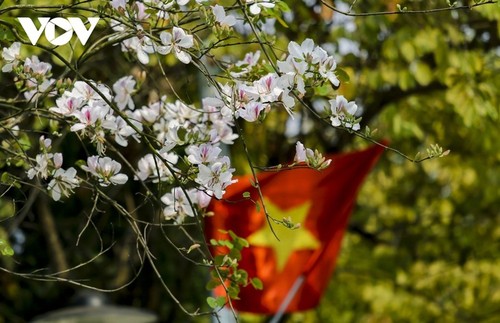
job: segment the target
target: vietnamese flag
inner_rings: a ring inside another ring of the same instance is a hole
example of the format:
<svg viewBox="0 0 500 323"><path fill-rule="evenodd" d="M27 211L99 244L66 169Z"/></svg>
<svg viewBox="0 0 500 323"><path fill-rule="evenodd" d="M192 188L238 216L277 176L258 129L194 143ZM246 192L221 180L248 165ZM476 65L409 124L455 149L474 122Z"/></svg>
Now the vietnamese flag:
<svg viewBox="0 0 500 323"><path fill-rule="evenodd" d="M250 285L240 290L240 300L233 301L234 308L239 311L266 314L276 313L299 276L303 281L293 298L285 310L286 312L303 311L317 306L333 271L349 216L355 203L355 197L363 181L385 148L378 146L374 146L363 151L327 156L332 159L331 165L323 171L302 168L277 172L260 173L258 177L267 211L272 217L280 220L290 217L293 223L300 223L301 227L293 230L271 222L279 241L271 231L262 207L258 213L255 203L260 202L258 192L250 183L251 176L238 177L239 181L228 188L223 200L213 201L210 208L216 215L206 219L206 232L208 238L223 239L227 237L218 230L231 230L237 235L247 240L251 246L242 250L241 268L246 270L250 278L257 277L261 279L264 286L263 290L256 290ZM220 288L215 290L218 296L224 295L224 289ZM243 198L243 192L249 192L252 200Z"/></svg>

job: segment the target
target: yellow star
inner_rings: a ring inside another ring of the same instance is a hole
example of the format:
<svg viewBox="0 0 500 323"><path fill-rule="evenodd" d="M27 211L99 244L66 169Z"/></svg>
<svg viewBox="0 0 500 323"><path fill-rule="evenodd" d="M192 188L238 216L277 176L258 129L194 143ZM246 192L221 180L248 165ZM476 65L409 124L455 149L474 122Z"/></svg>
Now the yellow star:
<svg viewBox="0 0 500 323"><path fill-rule="evenodd" d="M269 200L264 197L264 202L267 210L270 215L278 219L290 217L294 223L301 223L302 227L293 230L280 225L274 225L273 227L279 239L279 242L272 232L267 222L257 231L250 235L247 239L250 244L256 246L273 248L276 259L278 272L282 271L290 255L297 250L306 250L310 249L314 250L320 247L320 243L314 235L303 225L312 203L309 201L295 207L285 210L274 204Z"/></svg>

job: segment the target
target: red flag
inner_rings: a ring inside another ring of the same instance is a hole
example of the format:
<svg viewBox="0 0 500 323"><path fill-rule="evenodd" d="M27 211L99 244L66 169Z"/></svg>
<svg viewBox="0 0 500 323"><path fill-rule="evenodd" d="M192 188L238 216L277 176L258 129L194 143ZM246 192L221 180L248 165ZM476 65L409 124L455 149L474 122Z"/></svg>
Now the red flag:
<svg viewBox="0 0 500 323"><path fill-rule="evenodd" d="M356 195L364 179L376 162L384 149L377 145L363 151L329 156L333 160L331 165L321 172L310 169L299 169L282 171L274 173L260 173L258 177L267 211L271 216L280 220L290 217L294 223L301 222L301 227L293 230L285 228L281 225L272 224L280 241L271 232L262 207L258 213L255 203L260 200L257 190L251 185L250 176L240 177L238 182L229 187L223 200L211 202L211 210L216 214L206 220L207 238L223 239L228 237L218 230L230 230L250 243L250 247L243 249L240 267L248 272L249 277L259 277L264 285L264 290L257 290L250 286L243 288L239 294L240 299L233 302L235 309L240 311L267 314L275 314L297 278L303 275L305 280L285 312L308 310L317 306L333 271L349 215L354 205ZM250 192L251 200L243 198L243 192ZM215 291L219 295L225 295L221 288Z"/></svg>

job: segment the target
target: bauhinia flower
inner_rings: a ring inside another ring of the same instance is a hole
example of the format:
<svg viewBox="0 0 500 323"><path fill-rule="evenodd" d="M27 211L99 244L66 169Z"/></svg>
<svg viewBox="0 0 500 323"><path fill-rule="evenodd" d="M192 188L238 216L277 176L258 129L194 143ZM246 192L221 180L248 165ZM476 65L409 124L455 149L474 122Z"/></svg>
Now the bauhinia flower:
<svg viewBox="0 0 500 323"><path fill-rule="evenodd" d="M121 78L113 84L113 89L116 95L115 94L114 100L117 104L118 107L121 111L127 107L134 110L135 105L131 95L135 90L136 81L134 80L132 76L126 76Z"/></svg>
<svg viewBox="0 0 500 323"><path fill-rule="evenodd" d="M79 186L79 180L80 179L76 178L77 170L72 167L66 170L61 168L57 169L54 174L53 177L48 186L49 193L54 200L57 201L63 196L68 197L73 193L73 189Z"/></svg>
<svg viewBox="0 0 500 323"><path fill-rule="evenodd" d="M151 154L146 155L138 161L138 170L134 179L144 181L149 178L152 178L154 183L156 183L159 181L168 181L172 179L173 175L171 171L178 171L174 166L178 161L179 156L174 153L162 152L164 153L160 153L162 158L168 163L168 167L160 158Z"/></svg>
<svg viewBox="0 0 500 323"><path fill-rule="evenodd" d="M74 132L82 130L88 127L94 126L98 121L103 121L109 112L109 108L102 106L96 104L92 106L86 106L79 111L75 111L74 115L80 122L74 124L70 129L70 130Z"/></svg>
<svg viewBox="0 0 500 323"><path fill-rule="evenodd" d="M163 210L163 214L166 220L174 219L175 224L180 224L184 222L186 216L193 217L195 216L193 208L194 208L195 199L194 190L188 190L187 192L188 196L187 197L183 189L179 187L174 187L169 194L167 193L161 197L161 201L167 206Z"/></svg>
<svg viewBox="0 0 500 323"><path fill-rule="evenodd" d="M222 150L218 147L210 144L205 143L198 146L191 146L185 151L189 154L188 157L188 161L193 164L212 163L217 159L219 155Z"/></svg>
<svg viewBox="0 0 500 323"><path fill-rule="evenodd" d="M100 185L105 187L111 184L117 185L120 184L124 184L128 181L128 176L124 174L119 172L121 169L121 164L113 160L109 157L91 156L87 158L87 165L83 165L82 168L84 171L89 172L94 176L98 178Z"/></svg>
<svg viewBox="0 0 500 323"><path fill-rule="evenodd" d="M177 27L173 27L172 34L164 31L160 34L160 39L163 46L158 46L157 52L163 55L165 55L169 53L173 50L177 58L182 62L186 64L191 63L191 56L184 50L194 46L193 36L188 34L181 28Z"/></svg>
<svg viewBox="0 0 500 323"><path fill-rule="evenodd" d="M356 131L360 129L360 125L357 118L354 116L357 110L357 106L354 101L348 102L346 98L342 95L338 95L335 100L329 100L331 113L331 118L330 116L331 123L334 127L343 126L351 129Z"/></svg>
<svg viewBox="0 0 500 323"><path fill-rule="evenodd" d="M2 57L7 63L2 68L2 72L6 73L11 71L17 66L19 62L20 50L20 46L21 46L20 42L15 42L8 48L3 48L2 53Z"/></svg>
<svg viewBox="0 0 500 323"><path fill-rule="evenodd" d="M230 15L226 15L225 11L223 6L217 5L213 6L212 5L212 9L214 16L215 14L216 22L223 28L227 28L232 26L236 23L236 19L234 16Z"/></svg>
<svg viewBox="0 0 500 323"><path fill-rule="evenodd" d="M71 92L71 96L78 98L82 98L85 103L92 104L96 101L104 105L105 103L103 97L107 99L107 100L111 100L112 96L108 87L102 84L98 84L92 81L88 82L78 81L74 83L73 89ZM98 92L96 92L93 87L97 88Z"/></svg>
<svg viewBox="0 0 500 323"><path fill-rule="evenodd" d="M213 192L214 196L220 199L223 195L225 193L225 189L232 183L236 182L236 180L232 180L232 173L236 169L230 168L230 162L228 157L224 156L213 163L208 165L200 164L199 167L199 172L197 177L196 182L200 184L207 189Z"/></svg>
<svg viewBox="0 0 500 323"><path fill-rule="evenodd" d="M50 163L50 159L52 158L52 154L48 154L45 153L41 154L37 154L35 159L36 163L36 165L35 165L27 171L27 175L29 179L33 179L35 176L39 176L40 178L45 179L49 176L50 171L49 167Z"/></svg>
<svg viewBox="0 0 500 323"><path fill-rule="evenodd" d="M259 102L251 102L238 110L237 111L238 116L249 122L253 122L259 119L260 114L265 108L269 106L270 105L263 104Z"/></svg>
<svg viewBox="0 0 500 323"><path fill-rule="evenodd" d="M169 220L173 219L176 224L180 224L184 222L186 217L194 217L195 215L194 209L197 207L202 208L207 207L211 199L211 192L209 192L193 189L184 190L180 187L175 187L170 192L165 194L161 197L161 201L166 205L163 211L164 219Z"/></svg>
<svg viewBox="0 0 500 323"><path fill-rule="evenodd" d="M271 2L271 0L246 0L246 3L251 5L249 7L250 12L254 15L257 15L261 13L262 8L274 8L275 4L276 3Z"/></svg>
<svg viewBox="0 0 500 323"><path fill-rule="evenodd" d="M83 98L79 97L73 97L70 92L66 91L60 98L56 99L56 107L52 107L49 109L50 111L64 116L68 116L72 115L77 111L78 111L83 104Z"/></svg>
<svg viewBox="0 0 500 323"><path fill-rule="evenodd" d="M305 148L303 144L299 141L297 141L296 146L296 153L294 158L294 162L297 163L305 162L308 166L315 169L320 170L327 168L331 164L331 159L327 159L317 150L313 151L313 150L309 148Z"/></svg>

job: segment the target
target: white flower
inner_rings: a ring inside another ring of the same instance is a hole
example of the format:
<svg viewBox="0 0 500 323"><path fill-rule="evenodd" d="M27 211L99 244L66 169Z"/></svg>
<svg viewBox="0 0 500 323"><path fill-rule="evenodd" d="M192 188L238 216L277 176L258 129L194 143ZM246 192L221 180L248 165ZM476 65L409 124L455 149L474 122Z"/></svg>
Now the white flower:
<svg viewBox="0 0 500 323"><path fill-rule="evenodd" d="M342 125L355 131L360 129L360 123L354 123L355 119L354 115L357 110L357 106L354 101L348 102L343 95L338 95L335 100L329 100L331 113L331 118L330 116L331 123L335 128Z"/></svg>
<svg viewBox="0 0 500 323"><path fill-rule="evenodd" d="M137 142L140 142L138 133L125 121L125 119L120 116L116 117L112 115L107 115L105 120L102 124L102 127L110 131L114 135L116 143L123 147L128 147L128 137L132 136ZM142 131L142 125L139 121L132 119L132 113L129 110L128 121L132 123L139 131Z"/></svg>
<svg viewBox="0 0 500 323"><path fill-rule="evenodd" d="M238 138L238 135L234 133L232 127L228 125L225 121L220 120L214 122L213 128L210 132L210 141L214 143L221 142L230 145L234 143L234 140Z"/></svg>
<svg viewBox="0 0 500 323"><path fill-rule="evenodd" d="M88 82L91 84L81 81L76 81L73 88L71 92L71 96L77 98L81 98L90 105L97 101L101 105L106 105L103 99L110 100L112 96L109 90L106 86L102 84L98 84L92 81ZM90 85L90 84L97 88L97 89L101 94L95 91ZM103 97L100 97L102 93Z"/></svg>
<svg viewBox="0 0 500 323"><path fill-rule="evenodd" d="M188 34L181 28L177 27L173 27L172 34L164 31L160 34L160 39L163 46L159 46L157 49L158 53L165 55L169 53L173 50L176 56L179 60L185 64L191 63L191 56L183 50L190 48L194 46L193 36Z"/></svg>
<svg viewBox="0 0 500 323"><path fill-rule="evenodd" d="M25 99L29 101L32 100L36 100L40 95L40 94L44 93L55 83L55 79L43 79L41 84L37 79L31 78L29 79L28 79L25 85L28 90L24 94ZM49 96L53 96L56 94L55 90L51 90L47 95Z"/></svg>
<svg viewBox="0 0 500 323"><path fill-rule="evenodd" d="M45 62L41 62L37 56L34 55L30 58L26 58L24 65L24 71L28 73L31 73L37 75L44 76L50 73L52 66L51 64Z"/></svg>
<svg viewBox="0 0 500 323"><path fill-rule="evenodd" d="M51 149L51 145L52 141L50 138L44 138L46 137L42 135L39 139L40 148L43 150L49 150Z"/></svg>
<svg viewBox="0 0 500 323"><path fill-rule="evenodd" d="M115 94L114 100L117 104L118 108L121 110L128 106L130 109L134 109L135 105L131 95L134 92L136 83L132 76L126 76L121 78L113 84L113 89L116 95Z"/></svg>
<svg viewBox="0 0 500 323"><path fill-rule="evenodd" d="M306 74L308 66L306 62L301 60L294 59L292 56L288 56L285 61L278 61L277 64L281 72L285 74L290 77L292 87L295 83L297 88L300 94L305 94L305 88L304 77Z"/></svg>
<svg viewBox="0 0 500 323"><path fill-rule="evenodd" d="M174 171L178 171L174 166L178 161L179 156L177 154L164 152L165 153L160 153L162 158L166 160L169 166L165 165L164 162L157 157L152 154L148 154L146 155L138 161L138 171L133 179L144 181L149 178L152 178L154 183L156 183L159 181L167 181L171 180L173 175L170 169Z"/></svg>
<svg viewBox="0 0 500 323"><path fill-rule="evenodd" d="M111 6L116 9L122 8L125 9L126 7L127 1L125 0L112 0L111 2Z"/></svg>
<svg viewBox="0 0 500 323"><path fill-rule="evenodd" d="M151 41L148 37L144 36L141 40L137 37L128 38L121 42L121 48L123 52L135 52L139 61L145 65L149 63L149 55L152 51L151 46Z"/></svg>
<svg viewBox="0 0 500 323"><path fill-rule="evenodd" d="M163 214L166 220L175 219L175 224L180 224L184 222L186 216L194 217L194 213L193 206L188 202L194 203L194 191L192 190L187 191L189 198L189 200L182 188L178 187L174 187L169 194L167 193L161 197L161 200L166 206L163 211Z"/></svg>
<svg viewBox="0 0 500 323"><path fill-rule="evenodd" d="M232 179L232 172L234 172L234 168L230 168L230 162L228 157L224 156L215 162L211 164L207 165L202 164L198 165L199 171L196 182L202 185L207 189L213 192L214 196L220 199L224 195L226 187L237 181Z"/></svg>
<svg viewBox="0 0 500 323"><path fill-rule="evenodd" d="M240 108L237 112L238 116L249 122L253 122L257 120L259 118L261 111L265 109L268 105L265 105L259 102L250 102L242 108Z"/></svg>
<svg viewBox="0 0 500 323"><path fill-rule="evenodd" d="M260 56L260 51L256 51L255 53L247 53L244 58L243 60L239 61L234 65L242 69L240 70L242 71L235 72L231 72L232 77L239 77L244 75L251 71L252 68L258 63Z"/></svg>
<svg viewBox="0 0 500 323"><path fill-rule="evenodd" d="M327 168L331 164L331 159L327 159L317 150L313 151L313 150L309 148L305 148L303 144L299 141L297 141L296 146L296 153L294 158L294 162L297 163L305 162L308 166L315 169L320 170Z"/></svg>
<svg viewBox="0 0 500 323"><path fill-rule="evenodd" d="M256 15L260 14L261 10L261 6L263 8L272 8L276 5L273 3L269 1L271 0L246 0L247 5L248 4L251 4L249 8L250 12L254 15Z"/></svg>
<svg viewBox="0 0 500 323"><path fill-rule="evenodd" d="M49 175L49 165L50 159L54 156L51 154L44 153L42 154L37 154L35 159L36 161L36 165L31 168L27 171L27 175L29 179L33 179L36 176L38 176L42 178L42 179L46 179Z"/></svg>
<svg viewBox="0 0 500 323"><path fill-rule="evenodd" d="M19 42L15 42L8 48L3 48L2 53L2 57L7 63L2 68L2 72L11 72L13 68L14 68L19 64L20 48L21 44Z"/></svg>
<svg viewBox="0 0 500 323"><path fill-rule="evenodd" d="M261 101L265 103L270 102L268 103L279 101L279 98L283 91L283 90L279 85L279 78L276 73L271 73L254 82L255 89L256 89Z"/></svg>
<svg viewBox="0 0 500 323"><path fill-rule="evenodd" d="M216 22L220 24L221 27L225 28L233 26L236 22L236 18L234 16L230 15L226 15L225 11L223 6L217 5L213 6L212 5L212 9L214 16L215 14Z"/></svg>
<svg viewBox="0 0 500 323"><path fill-rule="evenodd" d="M296 59L309 61L313 58L312 54L315 47L314 42L313 40L308 38L303 41L301 45L299 45L295 42L291 41L288 46L288 50L291 56Z"/></svg>
<svg viewBox="0 0 500 323"><path fill-rule="evenodd" d="M83 97L76 97L72 96L70 92L66 91L60 98L56 99L56 107L52 107L48 110L53 112L64 116L68 116L74 114L83 104Z"/></svg>
<svg viewBox="0 0 500 323"><path fill-rule="evenodd" d="M199 207L203 208L208 207L212 198L212 192L208 191L204 191L198 190L195 193L195 201L198 205Z"/></svg>
<svg viewBox="0 0 500 323"><path fill-rule="evenodd" d="M58 169L62 166L63 158L63 157L62 153L55 153L53 157L54 168Z"/></svg>
<svg viewBox="0 0 500 323"><path fill-rule="evenodd" d="M314 49L313 54L313 63L319 64L318 70L320 75L328 79L332 84L332 85L336 87L340 85L340 81L339 80L334 72L336 68L336 63L335 59L331 56L329 56L325 50L318 46Z"/></svg>
<svg viewBox="0 0 500 323"><path fill-rule="evenodd" d="M94 106L86 106L79 111L75 111L74 115L80 122L74 124L70 129L70 130L74 132L85 129L85 128L94 126L99 121L103 121L108 113L110 108L97 105Z"/></svg>
<svg viewBox="0 0 500 323"><path fill-rule="evenodd" d="M193 164L197 164L208 163L214 162L218 157L221 151L222 151L219 147L204 143L199 146L191 146L186 149L188 156L188 161Z"/></svg>
<svg viewBox="0 0 500 323"><path fill-rule="evenodd" d="M110 184L118 185L119 184L125 184L128 180L128 176L119 172L121 169L121 164L113 160L109 157L91 156L87 158L87 165L83 165L82 169L90 173L98 178L101 186L107 186Z"/></svg>
<svg viewBox="0 0 500 323"><path fill-rule="evenodd" d="M79 186L79 181L76 177L77 171L72 167L67 170L61 169L62 168L57 169L53 176L53 178L50 182L48 186L48 190L52 198L57 201L61 198L61 194L68 198L70 194L73 193L73 189Z"/></svg>
<svg viewBox="0 0 500 323"><path fill-rule="evenodd" d="M305 162L307 158L306 155L306 150L303 144L299 141L297 141L296 146L296 153L294 158L294 162L298 163L303 162Z"/></svg>

